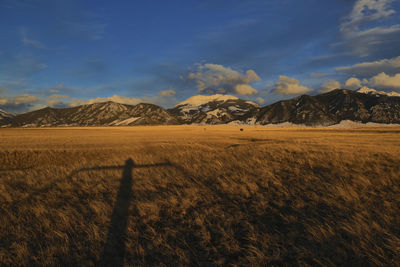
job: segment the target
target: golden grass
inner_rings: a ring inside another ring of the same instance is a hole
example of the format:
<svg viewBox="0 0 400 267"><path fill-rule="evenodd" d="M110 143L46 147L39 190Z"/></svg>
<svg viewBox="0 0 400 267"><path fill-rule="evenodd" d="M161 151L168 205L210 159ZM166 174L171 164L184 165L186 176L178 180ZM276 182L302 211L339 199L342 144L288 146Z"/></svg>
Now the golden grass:
<svg viewBox="0 0 400 267"><path fill-rule="evenodd" d="M143 127L20 129L0 129L0 265L122 265L136 266L183 265L205 266L224 265L238 266L249 265L308 265L338 266L349 265L400 266L400 128L338 130L334 129L313 129L248 127L218 126L156 126Z"/></svg>

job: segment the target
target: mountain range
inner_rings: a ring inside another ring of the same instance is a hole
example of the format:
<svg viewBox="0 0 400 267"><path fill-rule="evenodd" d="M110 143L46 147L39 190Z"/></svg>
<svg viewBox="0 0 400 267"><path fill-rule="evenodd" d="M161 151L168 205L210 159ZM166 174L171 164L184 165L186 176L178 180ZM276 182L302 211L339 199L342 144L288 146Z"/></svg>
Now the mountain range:
<svg viewBox="0 0 400 267"><path fill-rule="evenodd" d="M49 107L42 109L22 114L17 115L6 121L0 119L0 125L5 125L15 127L62 126L118 126L168 124L178 124L177 118L170 114L164 109L156 105L143 103L136 105L130 105L117 103L109 101L100 103L89 104L70 108L64 108L58 109Z"/></svg>
<svg viewBox="0 0 400 267"><path fill-rule="evenodd" d="M0 126L5 127L73 126L109 126L154 125L199 124L233 124L262 125L283 123L287 122L311 126L327 126L337 124L344 120L350 120L365 123L369 122L382 123L400 123L400 97L393 93L387 93L367 88L362 88L358 91L338 89L314 96L302 95L289 100L284 100L267 106L261 107L253 102L240 99L230 95L194 96L167 110L156 105L143 103L136 105L130 105L111 102L94 103L75 107L59 109L49 107L27 113L14 115L3 111L0 112Z"/></svg>

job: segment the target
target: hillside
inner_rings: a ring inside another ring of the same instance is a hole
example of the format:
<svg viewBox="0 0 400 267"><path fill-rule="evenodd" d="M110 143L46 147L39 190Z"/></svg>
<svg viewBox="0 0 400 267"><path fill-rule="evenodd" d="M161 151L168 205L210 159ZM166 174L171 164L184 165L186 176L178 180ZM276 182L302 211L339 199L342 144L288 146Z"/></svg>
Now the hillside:
<svg viewBox="0 0 400 267"><path fill-rule="evenodd" d="M8 125L16 127L21 126L27 127L48 126L99 126L142 125L173 124L177 123L176 119L172 116L164 109L158 106L151 104L128 105L111 102L89 104L71 108L57 109L48 107L43 109L22 114L15 116Z"/></svg>
<svg viewBox="0 0 400 267"><path fill-rule="evenodd" d="M179 119L182 124L190 124L194 123L199 124L223 124L235 121L244 123L249 122L254 122L257 113L259 109L258 105L250 101L245 101L234 96L215 94L217 95L206 96L202 95L194 96L178 104L168 111Z"/></svg>
<svg viewBox="0 0 400 267"><path fill-rule="evenodd" d="M281 101L271 105L261 108L257 118L257 123L262 125L289 122L296 124L312 125L324 125L326 126L336 124L343 120L359 121L364 123L368 122L385 123L400 123L400 97L389 96L380 94L368 94L342 89L338 89L330 92L314 96L303 95L289 100Z"/></svg>
<svg viewBox="0 0 400 267"><path fill-rule="evenodd" d="M400 98L393 93L384 93L371 89L360 88L359 92L343 89L339 89L315 96L303 95L262 107L250 101L243 100L229 95L194 96L167 110L161 107L151 104L126 105L113 102L107 102L84 105L71 108L57 109L48 107L43 109L13 116L4 112L0 114L0 126L25 127L54 126L119 126L177 124L236 124L259 125L276 124L288 122L295 124L313 126L329 126L347 120L365 123L370 122L376 123L393 124L400 123Z"/></svg>

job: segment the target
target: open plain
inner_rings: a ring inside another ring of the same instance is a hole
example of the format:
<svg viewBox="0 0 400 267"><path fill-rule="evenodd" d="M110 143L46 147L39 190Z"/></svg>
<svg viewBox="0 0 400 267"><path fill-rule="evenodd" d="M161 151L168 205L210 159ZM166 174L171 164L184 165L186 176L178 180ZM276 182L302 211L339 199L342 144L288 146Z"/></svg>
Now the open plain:
<svg viewBox="0 0 400 267"><path fill-rule="evenodd" d="M148 126L144 127L28 128L0 128L0 265L7 265L140 266L181 265L204 266L282 265L361 266L400 266L400 128L321 129L301 128L215 126Z"/></svg>

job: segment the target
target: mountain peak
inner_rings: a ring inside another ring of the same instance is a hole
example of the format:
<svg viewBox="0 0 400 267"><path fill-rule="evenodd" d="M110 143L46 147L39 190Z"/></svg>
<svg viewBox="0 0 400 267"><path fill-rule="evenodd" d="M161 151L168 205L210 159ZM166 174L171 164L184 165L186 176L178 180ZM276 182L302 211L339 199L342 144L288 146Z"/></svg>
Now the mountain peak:
<svg viewBox="0 0 400 267"><path fill-rule="evenodd" d="M101 106L117 106L124 105L126 104L119 103L112 101L108 100L110 101L99 102L95 102L87 104L85 105Z"/></svg>
<svg viewBox="0 0 400 267"><path fill-rule="evenodd" d="M362 93L367 93L365 94L372 93L377 93L378 91L374 89L370 88L367 87L367 86L363 86L357 90L357 92Z"/></svg>
<svg viewBox="0 0 400 267"><path fill-rule="evenodd" d="M379 91L371 88L366 87L368 86L364 86L357 90L357 92L367 94L380 95L393 96L400 97L400 94L392 91L392 92Z"/></svg>
<svg viewBox="0 0 400 267"><path fill-rule="evenodd" d="M199 95L193 96L175 105L175 107L183 105L195 106L199 106L205 104L209 102L215 101L219 101L236 100L240 98L230 95L214 94L216 95Z"/></svg>
<svg viewBox="0 0 400 267"><path fill-rule="evenodd" d="M255 115L258 111L259 107L258 105L250 101L243 100L231 95L215 94L217 95L196 95L178 104L173 108L169 110L170 113L178 117L181 122L189 124L191 123L208 124L220 124L234 122L238 122L243 123L249 120L255 120Z"/></svg>

